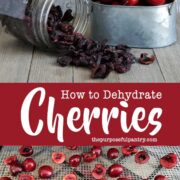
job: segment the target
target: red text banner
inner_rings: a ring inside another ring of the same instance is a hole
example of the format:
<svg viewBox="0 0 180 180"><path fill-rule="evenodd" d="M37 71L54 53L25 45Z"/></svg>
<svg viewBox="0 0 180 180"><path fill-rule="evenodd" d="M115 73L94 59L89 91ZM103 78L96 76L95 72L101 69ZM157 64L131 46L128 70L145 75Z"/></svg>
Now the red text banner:
<svg viewBox="0 0 180 180"><path fill-rule="evenodd" d="M64 83L60 84L0 84L0 116L1 120L0 131L0 144L3 145L89 145L174 145L180 145L180 141L178 137L180 126L179 119L180 121L180 84L128 84L118 83L110 84L106 83L102 84L81 84Z"/></svg>

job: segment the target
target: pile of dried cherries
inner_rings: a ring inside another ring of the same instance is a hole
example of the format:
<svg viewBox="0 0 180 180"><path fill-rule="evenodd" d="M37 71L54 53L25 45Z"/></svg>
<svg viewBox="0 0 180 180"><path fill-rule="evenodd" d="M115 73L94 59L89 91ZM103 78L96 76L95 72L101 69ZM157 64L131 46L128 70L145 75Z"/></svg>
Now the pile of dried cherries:
<svg viewBox="0 0 180 180"><path fill-rule="evenodd" d="M62 56L58 57L57 61L59 65L64 66L72 65L84 67L91 69L91 78L104 78L108 76L111 71L115 71L118 73L124 73L130 70L132 65L135 61L134 55L130 53L130 48L124 45L118 45L114 47L107 45L107 41L105 40L102 42L97 42L91 39L86 38L82 34L74 32L74 28L70 23L74 18L72 15L72 10L68 9L64 14L60 6L52 6L48 19L48 31L50 40L57 48L62 49L67 49L66 53Z"/></svg>

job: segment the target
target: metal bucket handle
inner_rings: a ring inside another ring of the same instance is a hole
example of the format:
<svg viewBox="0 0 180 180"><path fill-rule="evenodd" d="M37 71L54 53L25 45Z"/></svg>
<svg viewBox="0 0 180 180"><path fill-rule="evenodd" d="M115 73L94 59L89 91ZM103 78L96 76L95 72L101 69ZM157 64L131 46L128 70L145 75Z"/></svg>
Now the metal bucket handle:
<svg viewBox="0 0 180 180"><path fill-rule="evenodd" d="M173 6L176 4L176 0L175 0L169 5L168 9L169 15L172 15Z"/></svg>

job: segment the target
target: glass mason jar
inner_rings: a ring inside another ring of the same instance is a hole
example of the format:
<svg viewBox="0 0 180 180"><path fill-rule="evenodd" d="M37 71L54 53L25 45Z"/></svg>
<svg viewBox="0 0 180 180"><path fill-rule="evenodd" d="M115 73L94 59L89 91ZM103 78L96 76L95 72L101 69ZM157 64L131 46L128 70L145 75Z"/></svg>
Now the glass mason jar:
<svg viewBox="0 0 180 180"><path fill-rule="evenodd" d="M2 22L7 28L9 32L10 32L17 37L38 47L48 49L53 47L49 39L49 35L47 30L47 26L48 16L52 5L57 5L61 6L63 12L70 8L73 12L74 20L70 23L74 26L74 30L77 32L84 34L86 31L90 16L89 1L90 0L25 0L19 0L17 1L22 1L22 5L23 7L25 2L26 4L22 17L24 18L17 18L9 15L1 15ZM16 7L14 7L14 12L16 9ZM12 8L9 8L10 10L12 12Z"/></svg>

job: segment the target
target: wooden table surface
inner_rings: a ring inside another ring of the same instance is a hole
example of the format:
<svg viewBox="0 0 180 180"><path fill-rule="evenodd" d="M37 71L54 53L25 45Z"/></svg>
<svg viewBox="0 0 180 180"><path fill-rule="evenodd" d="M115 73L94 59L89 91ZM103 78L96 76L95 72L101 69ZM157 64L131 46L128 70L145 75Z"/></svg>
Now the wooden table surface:
<svg viewBox="0 0 180 180"><path fill-rule="evenodd" d="M135 63L132 67L131 71L125 74L119 74L112 72L109 77L103 80L92 80L90 77L90 71L86 69L74 67L69 67L63 68L57 65L56 61L57 59L57 55L46 52L43 52L33 47L18 40L9 34L5 33L3 29L0 26L0 82L180 82L180 15L177 19L177 25L178 39L177 43L169 47L157 49L141 50L143 49L132 49L133 52L138 58L141 52L148 52L155 55L157 59L157 61L151 65L147 66L142 65Z"/></svg>

